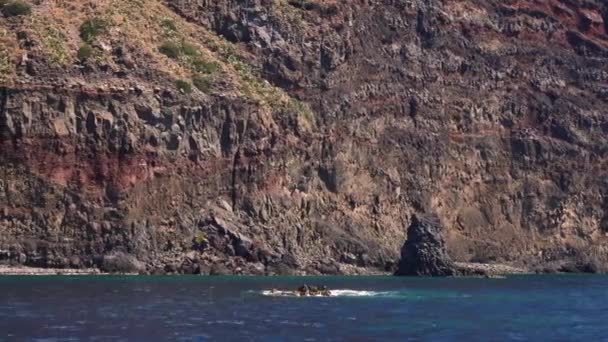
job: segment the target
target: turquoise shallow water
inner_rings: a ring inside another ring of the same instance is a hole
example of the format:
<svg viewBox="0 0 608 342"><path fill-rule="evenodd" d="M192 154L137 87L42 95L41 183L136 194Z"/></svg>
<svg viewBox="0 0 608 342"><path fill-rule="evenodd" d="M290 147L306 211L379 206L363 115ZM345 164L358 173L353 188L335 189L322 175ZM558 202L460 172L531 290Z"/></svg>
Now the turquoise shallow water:
<svg viewBox="0 0 608 342"><path fill-rule="evenodd" d="M588 275L552 275L548 276L516 276L505 279L356 277L88 277L0 277L0 341L80 341L153 341L160 340L209 341L358 341L394 340L431 341L608 341L608 277ZM326 285L339 295L331 298L300 298L263 295L263 291L273 288L294 288L304 283L311 285Z"/></svg>

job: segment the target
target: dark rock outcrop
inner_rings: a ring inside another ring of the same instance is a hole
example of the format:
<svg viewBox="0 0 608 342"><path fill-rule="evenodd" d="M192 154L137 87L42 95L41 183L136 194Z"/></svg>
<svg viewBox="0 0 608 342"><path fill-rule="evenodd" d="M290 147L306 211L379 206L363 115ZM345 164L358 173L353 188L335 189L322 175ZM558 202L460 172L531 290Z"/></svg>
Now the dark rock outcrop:
<svg viewBox="0 0 608 342"><path fill-rule="evenodd" d="M401 251L401 260L396 275L439 276L450 276L456 274L455 266L447 251L446 244L442 235L443 228L438 217L434 216L428 216L420 217L413 215L411 224L408 230L407 239Z"/></svg>

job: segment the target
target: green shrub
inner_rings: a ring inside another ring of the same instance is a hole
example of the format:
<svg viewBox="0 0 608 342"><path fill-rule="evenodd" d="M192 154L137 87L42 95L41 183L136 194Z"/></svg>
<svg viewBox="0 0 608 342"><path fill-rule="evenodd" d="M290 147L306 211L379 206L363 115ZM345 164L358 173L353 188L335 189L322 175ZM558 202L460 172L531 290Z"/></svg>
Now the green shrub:
<svg viewBox="0 0 608 342"><path fill-rule="evenodd" d="M165 41L165 42L161 44L159 48L159 52L160 52L168 57L173 59L177 59L180 55L181 50L179 45L173 42L169 41Z"/></svg>
<svg viewBox="0 0 608 342"><path fill-rule="evenodd" d="M184 55L193 57L195 56L199 56L200 54L200 52L196 46L187 42L183 41L182 42L181 47L181 51Z"/></svg>
<svg viewBox="0 0 608 342"><path fill-rule="evenodd" d="M191 84L187 81L183 80L176 80L175 83L176 88L182 92L187 94L192 92L192 88Z"/></svg>
<svg viewBox="0 0 608 342"><path fill-rule="evenodd" d="M2 0L1 5L3 4L2 11L7 17L16 16L29 15L31 12L31 5L24 1L20 0L16 0L10 1Z"/></svg>
<svg viewBox="0 0 608 342"><path fill-rule="evenodd" d="M198 250L201 251L205 250L208 245L208 240L206 234L203 232L196 234L192 241L193 243L193 248Z"/></svg>
<svg viewBox="0 0 608 342"><path fill-rule="evenodd" d="M172 19L166 18L167 19L163 19L160 24L161 28L168 32L177 32L177 27L175 23Z"/></svg>
<svg viewBox="0 0 608 342"><path fill-rule="evenodd" d="M5 55L4 51L0 51L0 80L2 79L1 75L6 75L11 73L13 68L11 61L9 57L10 56Z"/></svg>
<svg viewBox="0 0 608 342"><path fill-rule="evenodd" d="M89 59L93 54L94 52L93 48L88 44L87 45L86 43L81 45L77 53L77 57L82 61Z"/></svg>
<svg viewBox="0 0 608 342"><path fill-rule="evenodd" d="M195 243L200 245L206 243L207 241L206 235L204 233L200 233L195 236L194 241Z"/></svg>
<svg viewBox="0 0 608 342"><path fill-rule="evenodd" d="M95 40L98 36L104 33L107 29L109 25L104 19L97 17L93 17L95 18L90 18L86 20L81 24L80 29L80 36L83 41L90 43Z"/></svg>
<svg viewBox="0 0 608 342"><path fill-rule="evenodd" d="M195 59L192 63L192 67L197 73L211 74L215 72L219 69L219 64L215 62L209 62L205 60L201 59Z"/></svg>
<svg viewBox="0 0 608 342"><path fill-rule="evenodd" d="M207 76L199 75L195 75L192 79L194 86L202 92L204 93L208 93L211 87L211 81L209 77Z"/></svg>

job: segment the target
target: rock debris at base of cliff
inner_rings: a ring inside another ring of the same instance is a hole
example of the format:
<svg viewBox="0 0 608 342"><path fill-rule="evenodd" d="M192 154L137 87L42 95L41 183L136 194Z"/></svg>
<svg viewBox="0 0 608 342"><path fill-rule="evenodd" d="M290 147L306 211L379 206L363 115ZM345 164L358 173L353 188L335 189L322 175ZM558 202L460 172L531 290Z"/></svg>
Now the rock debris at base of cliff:
<svg viewBox="0 0 608 342"><path fill-rule="evenodd" d="M505 264L526 270L604 272L608 254L608 167L608 4L599 0L486 0L339 0L147 0L51 1L3 0L0 16L0 264L65 269L98 269L104 272L219 274L362 274L395 272L412 213L435 213L443 224L446 251L455 263Z"/></svg>

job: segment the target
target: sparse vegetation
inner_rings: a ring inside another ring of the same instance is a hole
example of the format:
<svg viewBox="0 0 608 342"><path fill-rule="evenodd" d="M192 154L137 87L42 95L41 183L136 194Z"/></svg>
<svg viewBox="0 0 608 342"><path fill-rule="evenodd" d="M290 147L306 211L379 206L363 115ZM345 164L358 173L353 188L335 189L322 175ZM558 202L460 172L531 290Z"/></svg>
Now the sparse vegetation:
<svg viewBox="0 0 608 342"><path fill-rule="evenodd" d="M70 55L66 47L67 39L62 31L55 27L51 26L47 26L40 30L42 40L45 50L53 61L60 64L65 64L68 60Z"/></svg>
<svg viewBox="0 0 608 342"><path fill-rule="evenodd" d="M102 18L98 17L94 17L86 20L81 24L80 29L80 36L83 41L90 43L94 41L98 36L102 34L107 30L109 25L107 21Z"/></svg>
<svg viewBox="0 0 608 342"><path fill-rule="evenodd" d="M228 55L226 58L227 62L235 69L241 80L241 90L245 96L249 97L258 101L263 105L267 105L272 108L284 106L287 102L285 101L287 98L285 94L262 78L260 76L258 71L235 55Z"/></svg>
<svg viewBox="0 0 608 342"><path fill-rule="evenodd" d="M194 86L202 92L207 94L210 90L211 86L211 80L209 76L201 75L195 75L192 79Z"/></svg>
<svg viewBox="0 0 608 342"><path fill-rule="evenodd" d="M181 51L180 46L174 42L170 41L165 41L165 42L161 44L158 51L170 58L175 59L179 58Z"/></svg>
<svg viewBox="0 0 608 342"><path fill-rule="evenodd" d="M178 90L186 94L191 93L192 91L192 86L188 81L184 80L177 80L176 82L175 80L175 85Z"/></svg>
<svg viewBox="0 0 608 342"><path fill-rule="evenodd" d="M194 241L197 244L203 244L207 242L207 239L205 234L204 233L200 233L195 236Z"/></svg>
<svg viewBox="0 0 608 342"><path fill-rule="evenodd" d="M302 119L308 124L311 125L315 122L314 119L314 115L310 108L304 103L296 99L290 98L288 102L288 107L293 111Z"/></svg>
<svg viewBox="0 0 608 342"><path fill-rule="evenodd" d="M289 105L291 109L298 113L300 113L306 111L306 108L304 104L300 101L292 98L292 99L289 100Z"/></svg>
<svg viewBox="0 0 608 342"><path fill-rule="evenodd" d="M12 64L8 56L5 55L3 51L0 51L0 79L2 79L2 76L10 74L12 71Z"/></svg>
<svg viewBox="0 0 608 342"><path fill-rule="evenodd" d="M169 18L164 18L160 23L161 28L164 30L165 34L171 34L177 32L177 27L174 20L173 20Z"/></svg>
<svg viewBox="0 0 608 342"><path fill-rule="evenodd" d="M179 44L171 40L167 40L159 46L159 52L160 52L170 58L174 59L178 59L184 55L185 59L190 61L193 66L197 65L203 67L207 67L209 65L203 66L204 61L198 57L202 54L197 46L186 41L183 41Z"/></svg>
<svg viewBox="0 0 608 342"><path fill-rule="evenodd" d="M201 232L196 235L193 239L193 248L201 251L205 249L208 245L208 241L207 237L205 233Z"/></svg>
<svg viewBox="0 0 608 342"><path fill-rule="evenodd" d="M141 41L142 52L156 54L156 59L162 54L170 58L160 68L166 72L177 75L180 80L175 83L175 87L185 93L196 91L207 93L212 91L219 77L214 76L219 72L225 72L232 75L225 81L236 86L240 93L265 107L281 110L286 108L289 98L286 94L263 79L258 71L242 58L237 46L207 30L184 21L163 5L151 0L137 0L129 1L111 0L86 10L87 15L77 22L81 42L75 42L70 39L74 27L67 27L75 21L58 20L71 12L72 7L66 3L44 2L44 10L35 10L35 0L0 0L0 4L21 1L29 2L33 10L30 27L36 40L42 47L41 51L52 60L64 65L76 60L106 62L111 58L106 52L106 45L96 41L104 36L123 39L127 43L137 45ZM72 8L84 9L80 4ZM148 10L141 11L143 3ZM13 72L14 66L5 68ZM9 55L18 56L16 52ZM115 30L109 30L115 26Z"/></svg>
<svg viewBox="0 0 608 342"><path fill-rule="evenodd" d="M84 61L92 57L94 52L93 48L88 44L86 43L81 45L77 53L77 56L79 60Z"/></svg>
<svg viewBox="0 0 608 342"><path fill-rule="evenodd" d="M8 1L4 0L0 5L2 7L2 11L7 17L16 16L22 16L31 14L31 6L29 3L20 0Z"/></svg>
<svg viewBox="0 0 608 342"><path fill-rule="evenodd" d="M192 67L196 72L206 74L211 74L215 72L219 69L219 64L216 62L210 62L200 58L199 58L192 61Z"/></svg>
<svg viewBox="0 0 608 342"><path fill-rule="evenodd" d="M185 41L182 41L181 46L181 51L184 55L192 57L201 55L199 50L196 46Z"/></svg>
<svg viewBox="0 0 608 342"><path fill-rule="evenodd" d="M0 4L2 7L2 11L5 15L9 17L14 16L20 16L27 15L31 14L31 5L25 1L19 0L15 0L11 1L1 0Z"/></svg>

